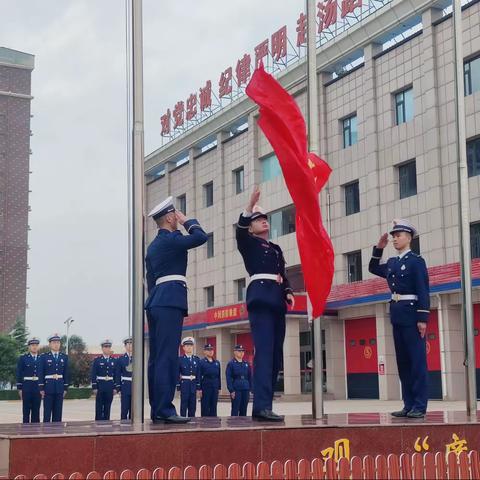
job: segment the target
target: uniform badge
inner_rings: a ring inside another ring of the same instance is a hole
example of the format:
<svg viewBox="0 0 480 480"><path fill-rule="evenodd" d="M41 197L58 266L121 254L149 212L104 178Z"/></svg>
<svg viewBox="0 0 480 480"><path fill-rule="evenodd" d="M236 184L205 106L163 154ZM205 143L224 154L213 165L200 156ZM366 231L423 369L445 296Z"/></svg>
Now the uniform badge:
<svg viewBox="0 0 480 480"><path fill-rule="evenodd" d="M404 265L402 265L401 268L402 271L406 269L406 266Z"/></svg>

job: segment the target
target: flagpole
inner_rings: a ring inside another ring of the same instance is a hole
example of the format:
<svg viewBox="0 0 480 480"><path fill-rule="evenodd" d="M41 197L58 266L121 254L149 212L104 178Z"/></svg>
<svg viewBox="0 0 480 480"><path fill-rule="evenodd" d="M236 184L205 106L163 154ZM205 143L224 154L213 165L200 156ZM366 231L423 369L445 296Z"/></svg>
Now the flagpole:
<svg viewBox="0 0 480 480"><path fill-rule="evenodd" d="M132 262L131 270L132 274L131 289L132 307L131 316L133 339L132 406L132 420L134 424L143 424L144 390L143 386L144 374L144 223L144 139L143 84L143 47L142 24L142 0L132 0L132 23L133 99L133 156L131 176L132 202L131 228Z"/></svg>
<svg viewBox="0 0 480 480"><path fill-rule="evenodd" d="M472 298L470 230L469 192L466 142L464 92L464 74L462 17L461 0L454 0L453 5L454 46L455 60L455 92L456 114L456 136L458 163L459 227L461 249L461 256L460 260L461 274L462 316L464 328L464 336L466 392L466 408L468 416L476 416L477 410L476 379L476 371Z"/></svg>
<svg viewBox="0 0 480 480"><path fill-rule="evenodd" d="M309 151L318 155L319 153L319 130L318 107L317 66L316 41L316 14L315 10L316 4L316 0L306 0L307 22L307 89L308 103L307 107L308 111L308 143ZM309 319L311 331L312 357L313 368L312 403L312 414L313 418L322 418L324 413L323 392L323 362L321 330L321 317L313 319L309 313Z"/></svg>

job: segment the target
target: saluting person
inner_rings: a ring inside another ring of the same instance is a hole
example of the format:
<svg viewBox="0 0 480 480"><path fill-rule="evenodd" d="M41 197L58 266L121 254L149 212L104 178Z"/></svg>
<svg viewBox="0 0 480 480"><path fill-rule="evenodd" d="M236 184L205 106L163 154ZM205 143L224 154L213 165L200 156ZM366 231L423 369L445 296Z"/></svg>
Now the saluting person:
<svg viewBox="0 0 480 480"><path fill-rule="evenodd" d="M270 228L267 215L257 204L261 191L256 187L245 210L240 216L236 230L237 245L250 278L246 294L246 302L255 349L253 376L253 389L254 395L252 416L253 420L283 421L283 416L275 414L272 410L274 390L282 363L285 332L285 317L288 303L293 306L294 302L293 291L289 284L285 271L285 261L282 250L279 245L269 241Z"/></svg>
<svg viewBox="0 0 480 480"><path fill-rule="evenodd" d="M427 409L428 397L428 375L425 337L430 307L428 270L424 259L411 251L411 243L417 232L414 226L406 220L393 220L393 227L390 232L394 247L397 251L397 256L389 258L384 264L380 263L384 249L388 243L388 233L383 234L373 251L369 266L369 271L378 276L386 278L392 294L390 302L390 312L398 370L402 387L403 409L392 413L393 417L424 418Z"/></svg>
<svg viewBox="0 0 480 480"><path fill-rule="evenodd" d="M186 272L188 257L188 250L204 244L208 237L196 219L187 220L183 213L176 211L170 196L165 201L156 206L149 214L158 226L158 233L147 249L146 264L148 291L149 295L145 306L148 322L149 344L148 379L152 422L157 423L184 423L190 420L186 417L178 416L173 402L178 376L178 354L184 318L188 313ZM179 224L186 229L187 235L183 235L178 229Z"/></svg>

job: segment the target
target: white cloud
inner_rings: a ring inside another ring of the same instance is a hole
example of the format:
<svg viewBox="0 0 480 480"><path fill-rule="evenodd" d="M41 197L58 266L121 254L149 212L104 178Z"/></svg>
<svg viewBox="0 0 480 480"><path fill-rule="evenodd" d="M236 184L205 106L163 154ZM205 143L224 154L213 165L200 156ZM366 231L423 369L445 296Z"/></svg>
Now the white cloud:
<svg viewBox="0 0 480 480"><path fill-rule="evenodd" d="M127 288L125 45L125 2L118 0L47 0L33 2L29 0L2 0L0 9L8 13L0 30L0 45L34 54L36 65L32 78L33 101L31 179L30 255L28 324L33 334L45 339L48 333L65 328L62 321L70 315L76 319L71 331L82 335L89 344L96 344L100 338L110 337L118 344L127 332ZM288 24L290 38L294 39L294 27L298 14L304 7L304 1L294 0L287 2L245 0L241 2L223 2L219 0L173 1L144 0L144 56L146 152L154 151L161 143L159 120L164 111L197 90L210 78L216 91L220 73L246 53L252 54L255 46L284 24Z"/></svg>

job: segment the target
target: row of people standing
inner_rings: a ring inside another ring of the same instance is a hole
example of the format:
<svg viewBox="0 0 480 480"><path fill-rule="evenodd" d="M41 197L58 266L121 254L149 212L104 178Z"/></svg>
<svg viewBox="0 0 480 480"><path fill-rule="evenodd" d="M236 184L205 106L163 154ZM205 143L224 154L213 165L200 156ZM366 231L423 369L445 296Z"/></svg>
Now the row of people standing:
<svg viewBox="0 0 480 480"><path fill-rule="evenodd" d="M40 422L40 407L43 399L43 422L57 422L62 420L63 400L69 387L68 356L60 351L61 341L59 334L52 334L48 339L50 351L42 354L38 353L40 342L39 338L33 337L28 340L28 352L19 357L16 371L17 389L22 400L23 423L35 423Z"/></svg>
<svg viewBox="0 0 480 480"><path fill-rule="evenodd" d="M125 354L115 359L112 355L112 342L107 339L101 342L102 355L96 358L92 364L91 375L92 390L96 398L95 405L95 420L110 420L111 407L114 395L119 393L121 398L121 420L131 419L132 369L133 363L133 343L131 337L124 338Z"/></svg>
<svg viewBox="0 0 480 480"><path fill-rule="evenodd" d="M214 349L212 344L205 344L203 349L204 359L193 354L194 342L193 337L186 337L181 342L184 353L179 359L179 371L177 388L180 392L180 416L185 417L195 417L196 413L197 397L200 397L201 411L201 417L216 417L219 391L221 390L221 366L219 361L214 358ZM234 349L234 358L228 362L225 372L228 390L231 398L231 416L246 416L252 386L251 377L251 368L248 362L243 360L245 352L243 345L236 345Z"/></svg>
<svg viewBox="0 0 480 480"><path fill-rule="evenodd" d="M40 344L40 340L34 336L27 341L28 352L18 358L16 373L17 387L22 403L22 409L23 423L40 423L40 408L43 399L43 422L62 422L63 400L69 388L69 377L68 356L61 351L61 338L59 334L52 334L48 339L50 351L42 354L38 353ZM94 360L91 371L92 389L96 397L95 420L109 420L113 395L118 392L121 394L121 419L131 419L131 388L132 366L132 340L130 336L124 340L126 353L118 358L112 358L111 353L112 342L108 340L101 343L103 354Z"/></svg>

